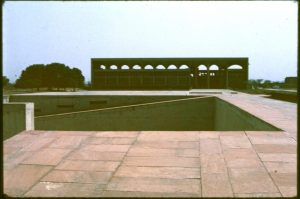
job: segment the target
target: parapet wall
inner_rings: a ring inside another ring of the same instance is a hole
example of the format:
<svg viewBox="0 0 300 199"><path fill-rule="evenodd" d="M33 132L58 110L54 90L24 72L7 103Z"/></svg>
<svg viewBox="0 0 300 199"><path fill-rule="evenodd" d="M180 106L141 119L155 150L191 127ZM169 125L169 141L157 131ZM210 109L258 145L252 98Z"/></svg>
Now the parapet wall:
<svg viewBox="0 0 300 199"><path fill-rule="evenodd" d="M3 106L3 138L4 140L22 131L27 130L34 130L34 104L32 103L4 103Z"/></svg>

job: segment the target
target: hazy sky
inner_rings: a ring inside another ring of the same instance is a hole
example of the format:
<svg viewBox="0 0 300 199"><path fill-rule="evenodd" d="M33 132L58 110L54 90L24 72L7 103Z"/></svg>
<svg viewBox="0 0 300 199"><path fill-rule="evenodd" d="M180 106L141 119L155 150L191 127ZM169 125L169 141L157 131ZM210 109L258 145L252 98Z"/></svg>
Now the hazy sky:
<svg viewBox="0 0 300 199"><path fill-rule="evenodd" d="M72 67L76 67L81 69L86 80L90 80L90 58L119 57L249 57L249 79L266 79L283 81L286 76L297 76L297 2L293 1L276 2L278 1L230 2L219 1L211 2L153 2L5 2L3 8L3 74L13 81L20 76L22 70L32 64L48 64L54 62L60 62Z"/></svg>

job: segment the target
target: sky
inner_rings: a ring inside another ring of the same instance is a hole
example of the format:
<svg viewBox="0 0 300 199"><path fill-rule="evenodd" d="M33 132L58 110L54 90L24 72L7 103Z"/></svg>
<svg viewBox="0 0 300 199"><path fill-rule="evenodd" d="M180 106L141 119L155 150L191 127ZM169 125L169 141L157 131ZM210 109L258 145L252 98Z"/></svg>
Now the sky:
<svg viewBox="0 0 300 199"><path fill-rule="evenodd" d="M91 58L170 57L249 57L249 79L267 79L273 81L283 81L286 76L297 76L297 31L298 27L297 20L298 6L296 1L257 1L249 2L235 1L231 2L219 1L161 2L156 1L144 2L110 2L106 1L78 2L12 2L6 1L2 7L3 11L3 74L13 82L21 75L21 71L33 64L47 64L58 62L81 69L86 81L90 81L91 71Z"/></svg>

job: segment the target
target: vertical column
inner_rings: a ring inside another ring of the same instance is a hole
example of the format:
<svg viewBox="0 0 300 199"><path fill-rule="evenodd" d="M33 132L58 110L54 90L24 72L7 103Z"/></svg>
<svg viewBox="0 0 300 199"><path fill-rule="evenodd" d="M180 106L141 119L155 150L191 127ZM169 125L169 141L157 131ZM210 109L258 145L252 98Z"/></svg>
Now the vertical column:
<svg viewBox="0 0 300 199"><path fill-rule="evenodd" d="M207 65L207 87L209 90L210 86L210 70L209 69L210 65Z"/></svg>
<svg viewBox="0 0 300 199"><path fill-rule="evenodd" d="M228 75L228 70L226 66L225 71L225 88L228 89L229 82Z"/></svg>
<svg viewBox="0 0 300 199"><path fill-rule="evenodd" d="M192 66L193 68L193 77L192 78L193 82L193 86L194 88L198 88L199 87L198 83L199 81L198 80L199 74L197 73L199 73L197 65Z"/></svg>

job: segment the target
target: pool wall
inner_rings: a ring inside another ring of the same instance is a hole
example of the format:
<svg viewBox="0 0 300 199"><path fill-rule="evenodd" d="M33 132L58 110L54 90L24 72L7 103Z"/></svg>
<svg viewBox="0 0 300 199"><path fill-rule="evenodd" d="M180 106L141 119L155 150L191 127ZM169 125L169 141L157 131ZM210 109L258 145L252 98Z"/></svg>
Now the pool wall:
<svg viewBox="0 0 300 199"><path fill-rule="evenodd" d="M35 107L35 114L36 116L52 114L71 112L84 110L88 110L100 108L112 107L128 105L159 101L165 100L178 99L186 98L188 96L135 96L131 95L113 96L105 95L107 96L95 95L52 95L12 95L9 100L12 102L30 102L34 103Z"/></svg>
<svg viewBox="0 0 300 199"><path fill-rule="evenodd" d="M214 130L217 131L238 131L242 130L253 131L274 131L281 130L252 115L247 112L244 111L236 106L216 97L215 99L215 105Z"/></svg>
<svg viewBox="0 0 300 199"><path fill-rule="evenodd" d="M202 129L202 130L211 131L214 129L214 97L205 97L207 98L190 99L176 100L176 101L160 103L154 103L113 109L90 112L75 113L64 115L60 115L44 117L36 117L36 129L41 130L69 130L92 131L96 130L99 131L137 131L142 130L147 131L165 131L169 130L180 131L192 131Z"/></svg>
<svg viewBox="0 0 300 199"><path fill-rule="evenodd" d="M118 107L109 108L98 110L64 114L59 115L41 116L35 118L36 124L36 129L41 130L67 130L90 131L239 131L243 130L264 131L275 131L279 129L250 114L231 104L216 97L201 96L182 99L176 99L158 102L145 103L141 104Z"/></svg>

